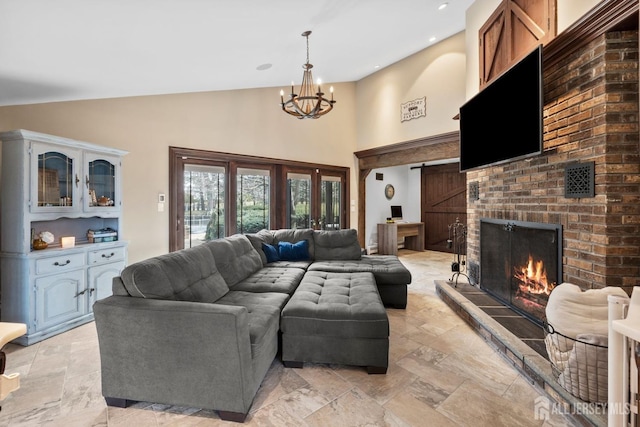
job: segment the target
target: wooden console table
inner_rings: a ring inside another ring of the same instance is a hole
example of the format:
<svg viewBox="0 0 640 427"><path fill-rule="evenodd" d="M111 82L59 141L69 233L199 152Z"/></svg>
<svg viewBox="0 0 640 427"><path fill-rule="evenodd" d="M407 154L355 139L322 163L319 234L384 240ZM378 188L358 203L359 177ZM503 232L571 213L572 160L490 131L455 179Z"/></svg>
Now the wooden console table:
<svg viewBox="0 0 640 427"><path fill-rule="evenodd" d="M385 255L397 255L398 251L398 240L404 237L404 248L419 251L424 251L424 223L420 222L416 223L397 223L380 223L377 225L378 239L378 253Z"/></svg>

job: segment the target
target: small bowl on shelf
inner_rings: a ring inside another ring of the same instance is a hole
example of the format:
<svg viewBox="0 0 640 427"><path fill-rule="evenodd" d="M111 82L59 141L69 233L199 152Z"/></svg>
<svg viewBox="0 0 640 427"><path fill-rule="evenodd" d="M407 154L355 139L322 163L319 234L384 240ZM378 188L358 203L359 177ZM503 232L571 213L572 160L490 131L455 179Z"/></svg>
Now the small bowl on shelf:
<svg viewBox="0 0 640 427"><path fill-rule="evenodd" d="M47 248L48 246L47 242L46 242L40 238L38 238L34 240L32 244L34 250L42 250Z"/></svg>

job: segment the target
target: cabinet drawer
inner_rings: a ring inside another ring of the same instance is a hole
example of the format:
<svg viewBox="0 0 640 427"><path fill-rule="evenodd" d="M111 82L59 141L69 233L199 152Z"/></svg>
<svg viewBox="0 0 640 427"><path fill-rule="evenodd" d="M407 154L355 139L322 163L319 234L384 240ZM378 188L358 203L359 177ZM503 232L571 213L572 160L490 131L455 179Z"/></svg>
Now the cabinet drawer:
<svg viewBox="0 0 640 427"><path fill-rule="evenodd" d="M72 254L63 254L56 256L38 259L35 261L36 270L36 274L40 274L61 273L68 270L72 270L84 266L84 253L74 253Z"/></svg>
<svg viewBox="0 0 640 427"><path fill-rule="evenodd" d="M125 247L114 247L98 250L88 252L88 261L89 265L101 264L111 262L122 260L125 258Z"/></svg>

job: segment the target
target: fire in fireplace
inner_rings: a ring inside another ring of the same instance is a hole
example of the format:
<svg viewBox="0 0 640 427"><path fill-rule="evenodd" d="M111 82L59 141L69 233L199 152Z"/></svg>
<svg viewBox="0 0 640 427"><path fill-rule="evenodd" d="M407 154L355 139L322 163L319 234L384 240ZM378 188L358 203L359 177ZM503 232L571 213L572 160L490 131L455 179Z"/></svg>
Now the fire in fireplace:
<svg viewBox="0 0 640 427"><path fill-rule="evenodd" d="M480 287L500 300L507 305L539 324L543 322L545 315L544 311L550 293L562 276L562 265L561 260L562 246L561 225L529 222L481 219L480 236Z"/></svg>

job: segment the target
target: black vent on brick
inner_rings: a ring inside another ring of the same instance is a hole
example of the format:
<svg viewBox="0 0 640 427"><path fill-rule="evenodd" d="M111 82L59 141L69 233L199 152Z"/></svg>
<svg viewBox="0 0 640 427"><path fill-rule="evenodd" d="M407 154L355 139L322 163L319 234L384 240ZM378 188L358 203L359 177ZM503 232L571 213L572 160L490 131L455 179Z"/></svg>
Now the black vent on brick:
<svg viewBox="0 0 640 427"><path fill-rule="evenodd" d="M595 197L595 189L594 178L595 174L594 170L595 166L594 162L588 162L584 163L574 163L565 167L565 198L578 198Z"/></svg>
<svg viewBox="0 0 640 427"><path fill-rule="evenodd" d="M477 181L473 181L469 183L468 194L469 201L475 201L479 200L479 184Z"/></svg>

